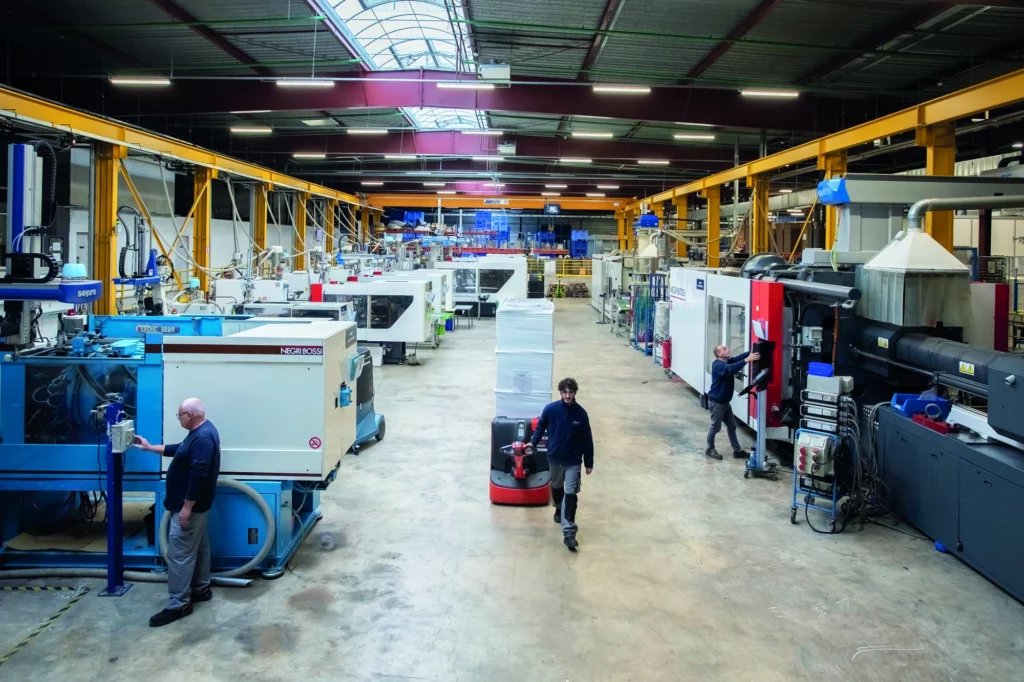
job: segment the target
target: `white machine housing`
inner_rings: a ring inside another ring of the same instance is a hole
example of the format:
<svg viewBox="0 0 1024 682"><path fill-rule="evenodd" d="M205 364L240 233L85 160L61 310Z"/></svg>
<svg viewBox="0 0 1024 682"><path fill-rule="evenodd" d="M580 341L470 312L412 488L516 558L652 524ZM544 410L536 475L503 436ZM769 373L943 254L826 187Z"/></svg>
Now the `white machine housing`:
<svg viewBox="0 0 1024 682"><path fill-rule="evenodd" d="M289 283L284 280L229 278L221 278L214 281L213 290L213 297L216 302L225 306L231 306L243 304L247 301L246 292L250 294L248 301L256 302L283 303L289 301Z"/></svg>
<svg viewBox="0 0 1024 682"><path fill-rule="evenodd" d="M354 321L354 311L351 303L345 302L322 303L318 302L297 301L286 303L251 303L241 306L240 314L255 315L261 317L276 317L296 319L317 319L337 321Z"/></svg>
<svg viewBox="0 0 1024 682"><path fill-rule="evenodd" d="M352 376L358 354L355 323L318 321L298 324L269 324L221 337L179 337L164 345L164 440L172 443L186 437L176 418L177 408L186 397L200 396L206 406L208 419L217 426L221 439L221 476L250 480L324 480L340 465L341 458L356 440L356 376ZM344 406L341 393L343 387L351 388L351 401ZM165 471L171 460L164 458Z"/></svg>
<svg viewBox="0 0 1024 682"><path fill-rule="evenodd" d="M611 299L615 292L628 291L632 269L626 267L624 256L606 255L596 255L591 258L592 264L591 303L596 310L601 311L603 303L606 316L610 317L615 312Z"/></svg>
<svg viewBox="0 0 1024 682"><path fill-rule="evenodd" d="M490 255L480 258L469 258L438 262L435 268L454 270L454 299L456 303L476 304L480 302L493 303L512 298L523 299L527 298L527 264L525 256L515 255Z"/></svg>
<svg viewBox="0 0 1024 682"><path fill-rule="evenodd" d="M395 279L379 277L367 280L323 285L324 303L349 302L354 308L359 341L376 342L423 343L429 340L432 332L432 309L426 301L432 292L432 283L424 280Z"/></svg>
<svg viewBox="0 0 1024 682"><path fill-rule="evenodd" d="M432 302L434 315L438 316L448 313L454 312L454 290L451 284L453 277L452 271L439 269L419 269L410 271L400 271L388 273L387 279L425 280L432 282Z"/></svg>
<svg viewBox="0 0 1024 682"><path fill-rule="evenodd" d="M282 276L288 287L288 300L308 300L310 295L310 291L313 284L320 282L320 275L306 270L298 270L300 271L285 272Z"/></svg>

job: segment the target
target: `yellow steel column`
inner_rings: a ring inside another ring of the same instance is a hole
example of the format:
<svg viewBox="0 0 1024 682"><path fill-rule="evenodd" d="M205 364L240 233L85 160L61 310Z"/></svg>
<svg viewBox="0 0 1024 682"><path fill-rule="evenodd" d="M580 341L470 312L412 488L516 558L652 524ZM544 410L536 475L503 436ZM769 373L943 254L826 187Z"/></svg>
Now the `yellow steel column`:
<svg viewBox="0 0 1024 682"><path fill-rule="evenodd" d="M212 209L212 180L217 177L217 170L205 167L197 166L194 170L194 194L196 202L193 220L193 259L196 265L195 276L199 278L199 289L204 292L209 291L209 277L206 270L210 267L210 225Z"/></svg>
<svg viewBox="0 0 1024 682"><path fill-rule="evenodd" d="M334 252L335 236L335 228L336 218L335 216L338 204L337 200L326 200L325 203L324 229L325 233L325 254L330 254Z"/></svg>
<svg viewBox="0 0 1024 682"><path fill-rule="evenodd" d="M293 209L295 221L295 234L293 246L292 263L292 271L306 270L306 257L305 253L306 247L307 215L306 210L306 206L309 199L309 193L297 192L294 195L294 204Z"/></svg>
<svg viewBox="0 0 1024 682"><path fill-rule="evenodd" d="M749 254L754 255L770 251L768 229L768 194L769 184L767 178L761 175L747 177L746 182L747 186L753 189L751 196L752 206L750 228L750 237Z"/></svg>
<svg viewBox="0 0 1024 682"><path fill-rule="evenodd" d="M818 169L825 171L825 179L844 176L847 172L847 152L843 151L818 156ZM838 206L828 205L825 211L826 216L825 233L825 249L832 250L837 234L838 224Z"/></svg>
<svg viewBox="0 0 1024 682"><path fill-rule="evenodd" d="M720 203L721 189L718 185L706 189L702 192L702 196L707 199L707 266L714 268L720 267L720 249L721 243L720 239L721 209Z"/></svg>
<svg viewBox="0 0 1024 682"><path fill-rule="evenodd" d="M116 315L116 292L113 279L118 277L117 266L117 228L118 182L120 159L126 156L126 148L104 142L94 142L94 178L95 196L93 234L93 278L101 282L103 295L93 303L93 313L99 315Z"/></svg>
<svg viewBox="0 0 1024 682"><path fill-rule="evenodd" d="M635 248L635 240L636 236L634 231L633 224L637 215L638 209L632 206L631 206L626 209L625 216L626 253L632 253Z"/></svg>
<svg viewBox="0 0 1024 682"><path fill-rule="evenodd" d="M626 217L624 211L617 211L615 215L617 223L617 238L618 236L617 246L618 250L625 251L626 247Z"/></svg>
<svg viewBox="0 0 1024 682"><path fill-rule="evenodd" d="M953 125L939 125L919 128L916 132L916 145L927 147L927 158L926 171L928 176L951 176L955 174L955 129ZM951 252L953 247L953 235L954 215L952 211L931 211L926 214L925 230L947 250Z"/></svg>
<svg viewBox="0 0 1024 682"><path fill-rule="evenodd" d="M253 238L257 248L260 252L265 251L267 247L268 201L268 194L271 190L271 185L259 183L253 186L254 197L252 222Z"/></svg>
<svg viewBox="0 0 1024 682"><path fill-rule="evenodd" d="M676 230L686 230L690 224L686 222L688 215L688 195L681 195L673 198L672 202L676 209ZM676 240L676 256L681 259L687 257L688 253L686 244L680 240Z"/></svg>
<svg viewBox="0 0 1024 682"><path fill-rule="evenodd" d="M360 238L359 240L361 244L367 244L370 239L370 227L371 223L370 214L370 209L366 207L361 208L360 224L361 222L360 231Z"/></svg>

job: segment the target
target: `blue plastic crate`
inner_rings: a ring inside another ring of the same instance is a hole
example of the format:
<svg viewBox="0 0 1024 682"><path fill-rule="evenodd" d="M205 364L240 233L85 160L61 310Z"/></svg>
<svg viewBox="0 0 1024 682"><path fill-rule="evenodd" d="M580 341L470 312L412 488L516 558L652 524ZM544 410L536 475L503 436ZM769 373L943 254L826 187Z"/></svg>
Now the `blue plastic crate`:
<svg viewBox="0 0 1024 682"><path fill-rule="evenodd" d="M944 421L948 418L952 406L949 400L937 397L925 398L918 394L894 394L891 401L891 406L905 416L909 418L915 414L922 413L932 419Z"/></svg>
<svg viewBox="0 0 1024 682"><path fill-rule="evenodd" d="M808 362L808 374L813 376L830 377L834 376L834 369L832 365L828 363L816 362Z"/></svg>

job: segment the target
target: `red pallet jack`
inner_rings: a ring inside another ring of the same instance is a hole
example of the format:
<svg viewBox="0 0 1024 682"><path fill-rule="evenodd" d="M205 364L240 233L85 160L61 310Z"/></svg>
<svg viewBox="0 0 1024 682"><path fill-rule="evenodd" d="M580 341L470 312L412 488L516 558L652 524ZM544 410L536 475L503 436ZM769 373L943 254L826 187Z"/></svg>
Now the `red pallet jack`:
<svg viewBox="0 0 1024 682"><path fill-rule="evenodd" d="M490 499L492 503L506 505L545 505L551 502L550 475L544 442L533 448L528 444L538 419L516 419L498 416L492 421L490 487Z"/></svg>

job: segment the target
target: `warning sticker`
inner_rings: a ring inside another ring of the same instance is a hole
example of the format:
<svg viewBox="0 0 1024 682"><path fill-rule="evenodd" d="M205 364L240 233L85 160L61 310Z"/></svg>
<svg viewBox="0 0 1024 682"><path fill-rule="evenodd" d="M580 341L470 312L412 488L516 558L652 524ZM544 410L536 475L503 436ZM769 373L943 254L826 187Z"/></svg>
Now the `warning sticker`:
<svg viewBox="0 0 1024 682"><path fill-rule="evenodd" d="M311 449L317 449L321 447L322 443L320 438L316 437L311 437L308 443Z"/></svg>
<svg viewBox="0 0 1024 682"><path fill-rule="evenodd" d="M966 375L974 377L975 373L975 364L959 361L959 372Z"/></svg>
<svg viewBox="0 0 1024 682"><path fill-rule="evenodd" d="M889 348L889 341L887 338L883 337L878 337L877 342L878 340L878 346L882 348Z"/></svg>

